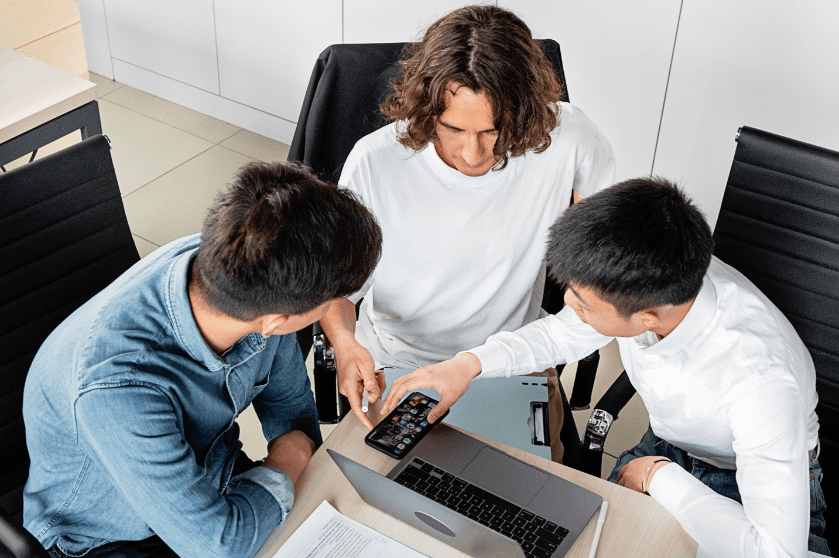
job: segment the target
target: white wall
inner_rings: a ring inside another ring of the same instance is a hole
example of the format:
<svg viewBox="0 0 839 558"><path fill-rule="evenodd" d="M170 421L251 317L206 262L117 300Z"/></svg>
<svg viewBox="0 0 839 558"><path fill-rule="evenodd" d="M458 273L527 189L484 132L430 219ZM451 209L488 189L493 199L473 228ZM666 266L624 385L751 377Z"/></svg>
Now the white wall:
<svg viewBox="0 0 839 558"><path fill-rule="evenodd" d="M234 0L215 0L218 52L222 97L236 100L244 105L278 116L290 122L297 121L315 60L325 48L342 40L341 0L308 0L304 2L266 2Z"/></svg>
<svg viewBox="0 0 839 558"><path fill-rule="evenodd" d="M656 174L680 180L706 212L711 221L715 223L736 144L734 138L738 127L746 125L839 151L839 2L832 0L804 0L796 2L781 0L684 0L684 4L654 170Z"/></svg>
<svg viewBox="0 0 839 558"><path fill-rule="evenodd" d="M343 17L344 43L349 44L359 43L406 42L419 40L427 27L432 23L447 13L466 4L461 0L394 0L386 2L379 0L343 0L344 15Z"/></svg>
<svg viewBox="0 0 839 558"><path fill-rule="evenodd" d="M125 2L121 0L105 0L111 54L114 59L145 69L194 87L217 94L219 80L216 51L213 3L205 0L146 0L142 2Z"/></svg>
<svg viewBox="0 0 839 558"><path fill-rule="evenodd" d="M585 111L609 138L616 156L618 180L651 173L656 138L679 14L679 3L671 0L634 0L630 2L618 0L567 0L548 2L541 0L509 0L503 5L523 18L537 38L551 38L559 42L571 101Z"/></svg>
<svg viewBox="0 0 839 558"><path fill-rule="evenodd" d="M623 0L503 0L501 4L519 14L539 38L553 38L560 43L572 103L586 111L613 143L620 179L653 173L678 180L715 222L735 145L733 139L739 125L748 125L839 151L839 2L835 0ZM90 70L290 144L310 73L319 52L332 43L415 41L432 21L466 2L462 0L313 0L303 3L280 0L158 0L130 4L114 0L79 0Z"/></svg>

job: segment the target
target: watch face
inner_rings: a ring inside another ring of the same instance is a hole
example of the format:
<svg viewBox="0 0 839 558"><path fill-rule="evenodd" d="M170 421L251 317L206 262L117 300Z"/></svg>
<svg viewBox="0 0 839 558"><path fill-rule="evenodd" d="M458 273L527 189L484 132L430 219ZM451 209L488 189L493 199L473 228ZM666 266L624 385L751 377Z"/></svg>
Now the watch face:
<svg viewBox="0 0 839 558"><path fill-rule="evenodd" d="M411 394L392 411L364 438L367 444L395 458L400 459L412 449L433 426L427 419L428 412L439 402L421 393L416 392Z"/></svg>

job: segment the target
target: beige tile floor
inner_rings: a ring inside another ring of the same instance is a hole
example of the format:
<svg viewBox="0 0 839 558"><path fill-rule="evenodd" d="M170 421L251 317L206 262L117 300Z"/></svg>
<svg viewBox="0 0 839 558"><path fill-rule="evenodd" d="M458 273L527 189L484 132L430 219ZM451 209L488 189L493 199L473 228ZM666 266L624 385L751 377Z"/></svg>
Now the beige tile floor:
<svg viewBox="0 0 839 558"><path fill-rule="evenodd" d="M0 0L0 44L84 78L88 79L88 72L82 39L82 33L78 6L76 0Z"/></svg>
<svg viewBox="0 0 839 558"><path fill-rule="evenodd" d="M239 167L251 160L273 161L286 159L289 146L264 137L94 74L88 74L76 0L0 0L0 44L98 83L99 103L104 133L113 141L112 155L133 236L141 256L174 239L199 231L207 208ZM603 467L604 476L610 472L616 456L636 443L647 429L649 419L637 394L621 414L608 437ZM615 343L603 349L593 397L596 402L622 370ZM252 407L239 418L245 450L255 459L265 455L265 441ZM81 140L76 132L39 150L39 158ZM572 388L576 365L569 365L560 378L568 394ZM573 417L581 434L584 430L589 411L575 411ZM5 167L10 169L26 163L27 158L22 158ZM326 425L321 428L325 438L334 426Z"/></svg>

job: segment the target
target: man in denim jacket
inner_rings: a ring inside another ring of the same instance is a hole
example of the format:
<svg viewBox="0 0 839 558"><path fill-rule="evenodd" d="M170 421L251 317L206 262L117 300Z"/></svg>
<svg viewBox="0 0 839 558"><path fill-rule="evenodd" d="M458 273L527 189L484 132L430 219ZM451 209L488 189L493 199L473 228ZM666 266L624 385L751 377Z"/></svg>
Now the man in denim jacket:
<svg viewBox="0 0 839 558"><path fill-rule="evenodd" d="M42 345L29 372L24 392L24 413L31 468L24 495L24 524L54 556L114 556L251 557L291 510L295 482L321 440L313 397L294 332L322 317L332 300L357 291L376 267L381 248L381 232L374 218L351 194L320 181L301 166L281 164L254 163L244 166L208 215L202 233L177 240L146 257L65 320ZM253 402L268 443L268 457L260 464L251 462L242 451L236 417Z"/></svg>

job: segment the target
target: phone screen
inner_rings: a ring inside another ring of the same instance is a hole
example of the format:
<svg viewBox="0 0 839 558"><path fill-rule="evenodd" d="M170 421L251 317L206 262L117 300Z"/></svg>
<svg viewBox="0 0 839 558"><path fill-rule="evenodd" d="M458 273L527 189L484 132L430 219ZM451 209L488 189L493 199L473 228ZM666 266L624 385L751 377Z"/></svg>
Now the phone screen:
<svg viewBox="0 0 839 558"><path fill-rule="evenodd" d="M417 391L409 395L374 428L365 438L365 442L370 446L396 459L401 459L437 424L446 416L448 412L434 423L429 423L427 419L428 412L439 402Z"/></svg>

